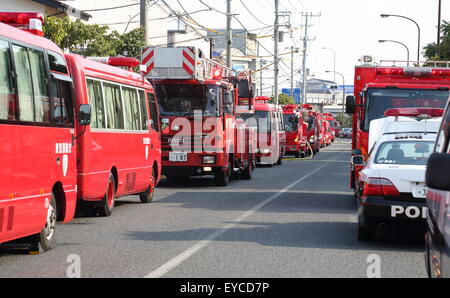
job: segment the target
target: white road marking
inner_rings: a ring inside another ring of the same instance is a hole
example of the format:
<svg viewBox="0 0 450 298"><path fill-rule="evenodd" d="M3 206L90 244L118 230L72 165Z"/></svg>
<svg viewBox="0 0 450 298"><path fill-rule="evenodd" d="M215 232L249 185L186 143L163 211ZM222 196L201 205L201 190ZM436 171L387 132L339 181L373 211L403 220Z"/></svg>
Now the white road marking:
<svg viewBox="0 0 450 298"><path fill-rule="evenodd" d="M307 179L321 170L326 166L333 162L329 162L320 166L311 172L294 182L279 192L273 195L266 200L255 206L251 209L244 213L240 216L233 220L234 223L225 225L221 228L207 237L172 259L144 277L147 278L159 278L163 276L181 264L192 256L199 251L218 238L229 230L233 228L259 210L264 207L268 204L281 196L286 193L292 188Z"/></svg>

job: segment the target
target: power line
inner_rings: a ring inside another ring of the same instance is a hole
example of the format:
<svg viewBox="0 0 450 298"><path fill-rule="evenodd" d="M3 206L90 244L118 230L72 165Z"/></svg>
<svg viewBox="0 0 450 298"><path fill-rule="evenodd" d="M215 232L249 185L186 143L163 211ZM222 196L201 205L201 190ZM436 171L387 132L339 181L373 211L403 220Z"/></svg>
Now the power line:
<svg viewBox="0 0 450 298"><path fill-rule="evenodd" d="M86 10L82 10L80 11L86 12L90 12L101 11L117 9L128 7L134 6L136 5L140 5L140 3L134 3L132 4L125 5L119 6L106 8L92 9Z"/></svg>
<svg viewBox="0 0 450 298"><path fill-rule="evenodd" d="M270 26L272 25L269 25L263 22L253 14L249 8L247 7L243 1L244 0L240 0L240 1L242 5L248 12L252 17L260 23L264 25Z"/></svg>

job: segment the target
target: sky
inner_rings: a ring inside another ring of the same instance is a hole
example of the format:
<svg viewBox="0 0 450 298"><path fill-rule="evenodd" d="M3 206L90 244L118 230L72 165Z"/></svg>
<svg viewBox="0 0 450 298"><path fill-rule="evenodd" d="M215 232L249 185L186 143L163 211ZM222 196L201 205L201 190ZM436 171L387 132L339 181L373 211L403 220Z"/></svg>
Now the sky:
<svg viewBox="0 0 450 298"><path fill-rule="evenodd" d="M333 69L333 55L331 51L322 49L323 47L332 48L336 53L336 71L345 75L346 84L352 84L354 68L362 54L375 56L376 60L406 60L406 49L400 45L392 43L377 43L381 39L400 41L409 47L411 54L411 59L416 59L417 51L418 30L414 23L404 19L391 17L385 19L380 17L381 13L403 15L415 20L421 26L421 46L437 41L437 22L438 0L309 0L280 0L280 11L292 11L292 22L295 27L300 28L304 21L301 13L310 12L322 16L312 18L309 37L316 40L309 42L307 61L307 65L311 72L317 78L333 80L335 76L324 72ZM274 0L242 0L257 18L265 24L274 24ZM192 16L195 20L203 25L215 28L226 26L226 15L214 12L196 13ZM245 26L250 31L264 26L249 14L238 0L232 0L233 11ZM182 5L189 11L195 11L205 7L199 0L181 0ZM222 12L226 11L226 0L202 0ZM450 0L442 0L442 19L450 21ZM280 44L280 52L287 52L293 43L288 33L284 42ZM301 47L304 29L293 31L296 46ZM290 64L290 56L285 56L286 65L282 65L281 75L288 73ZM273 52L273 41L269 38L261 41L265 47ZM299 54L295 56L295 70L300 68L302 59ZM181 10L176 0L165 0L170 5ZM280 81L285 83L280 87L289 87L290 83L284 80L289 77L283 77ZM233 28L241 28L240 24L234 20ZM266 72L263 77L272 78L272 73ZM343 81L339 76L335 79L340 85ZM272 29L266 29L262 34L266 34ZM297 75L296 80L301 79Z"/></svg>

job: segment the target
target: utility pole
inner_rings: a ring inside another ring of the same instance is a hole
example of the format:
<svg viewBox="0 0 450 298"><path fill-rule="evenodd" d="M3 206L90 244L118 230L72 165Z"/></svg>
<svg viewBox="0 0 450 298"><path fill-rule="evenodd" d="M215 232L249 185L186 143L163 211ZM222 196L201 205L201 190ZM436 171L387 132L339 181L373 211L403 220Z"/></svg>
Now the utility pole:
<svg viewBox="0 0 450 298"><path fill-rule="evenodd" d="M437 46L439 46L441 42L441 14L442 2L443 1L439 0L438 7L438 25Z"/></svg>
<svg viewBox="0 0 450 298"><path fill-rule="evenodd" d="M309 14L307 13L306 12L305 27L305 32L303 47L303 53L302 78L302 99L303 103L307 104L307 100L306 96L307 94L306 90L307 84L306 62L307 53L308 41L308 26L309 26L308 22L308 18Z"/></svg>
<svg viewBox="0 0 450 298"><path fill-rule="evenodd" d="M291 49L291 97L294 98L294 47L292 44Z"/></svg>
<svg viewBox="0 0 450 298"><path fill-rule="evenodd" d="M311 41L315 39L309 39L308 34L309 22L309 18L316 17L320 17L321 15L320 13L315 15L311 13L306 13L302 15L305 17L305 26L304 24L305 29L303 43L303 53L302 80L302 103L307 103L307 55L308 41Z"/></svg>
<svg viewBox="0 0 450 298"><path fill-rule="evenodd" d="M232 47L232 23L231 4L231 0L227 0L227 46L226 57L227 67L230 68L232 67L231 51Z"/></svg>
<svg viewBox="0 0 450 298"><path fill-rule="evenodd" d="M274 85L274 96L275 102L278 106L279 102L278 86L279 64L279 55L278 51L279 35L279 0L275 0L275 13L274 34Z"/></svg>
<svg viewBox="0 0 450 298"><path fill-rule="evenodd" d="M263 64L263 60L260 56L260 47L261 47L259 43L258 44L257 54L260 60L260 72L259 70L260 78L260 89L259 96L263 96Z"/></svg>
<svg viewBox="0 0 450 298"><path fill-rule="evenodd" d="M149 46L149 21L147 15L148 11L147 10L148 6L147 5L147 0L140 0L140 26L144 28L144 46Z"/></svg>

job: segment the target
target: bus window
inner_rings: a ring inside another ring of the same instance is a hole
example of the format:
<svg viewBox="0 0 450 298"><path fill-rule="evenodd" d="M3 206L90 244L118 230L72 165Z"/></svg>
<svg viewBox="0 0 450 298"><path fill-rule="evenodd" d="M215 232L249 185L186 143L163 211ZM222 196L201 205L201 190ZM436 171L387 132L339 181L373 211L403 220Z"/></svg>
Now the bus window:
<svg viewBox="0 0 450 298"><path fill-rule="evenodd" d="M143 90L139 90L139 97L140 111L141 119L140 117L141 122L141 126L142 130L148 130L148 114L146 101L145 94Z"/></svg>
<svg viewBox="0 0 450 298"><path fill-rule="evenodd" d="M139 105L136 89L129 88L125 87L122 87L123 94L124 98L126 119L125 120L125 130L141 130L140 124Z"/></svg>
<svg viewBox="0 0 450 298"><path fill-rule="evenodd" d="M9 46L7 42L0 40L0 120L16 120L16 97L14 93L13 85L11 79L11 70Z"/></svg>
<svg viewBox="0 0 450 298"><path fill-rule="evenodd" d="M120 90L120 86L108 83L103 83L103 87L105 96L107 115L108 129L124 129L124 120L122 102L121 94Z"/></svg>
<svg viewBox="0 0 450 298"><path fill-rule="evenodd" d="M72 94L71 90L72 86L70 82L59 80L52 78L51 81L51 98L52 103L53 111L52 115L53 123L60 125L66 125L71 126L74 122L73 113L74 115L74 106Z"/></svg>
<svg viewBox="0 0 450 298"><path fill-rule="evenodd" d="M151 129L155 130L159 132L159 120L156 101L154 94L150 93L147 93L149 102L150 115L151 119L150 121L151 127Z"/></svg>
<svg viewBox="0 0 450 298"><path fill-rule="evenodd" d="M51 123L50 114L50 105L48 89L47 82L47 73L45 65L44 54L43 52L31 49L28 49L29 58L31 70L33 90L34 92L35 122L40 122Z"/></svg>
<svg viewBox="0 0 450 298"><path fill-rule="evenodd" d="M48 51L48 56L50 68L51 71L57 72L65 74L68 74L68 72L66 64L64 58L60 55L51 51Z"/></svg>
<svg viewBox="0 0 450 298"><path fill-rule="evenodd" d="M28 52L26 48L21 46L13 45L12 47L15 67L17 82L17 87L19 99L20 121L34 121L33 91L31 73L29 62Z"/></svg>
<svg viewBox="0 0 450 298"><path fill-rule="evenodd" d="M105 113L101 84L99 81L87 80L88 98L92 109L91 124L91 128L106 128Z"/></svg>

